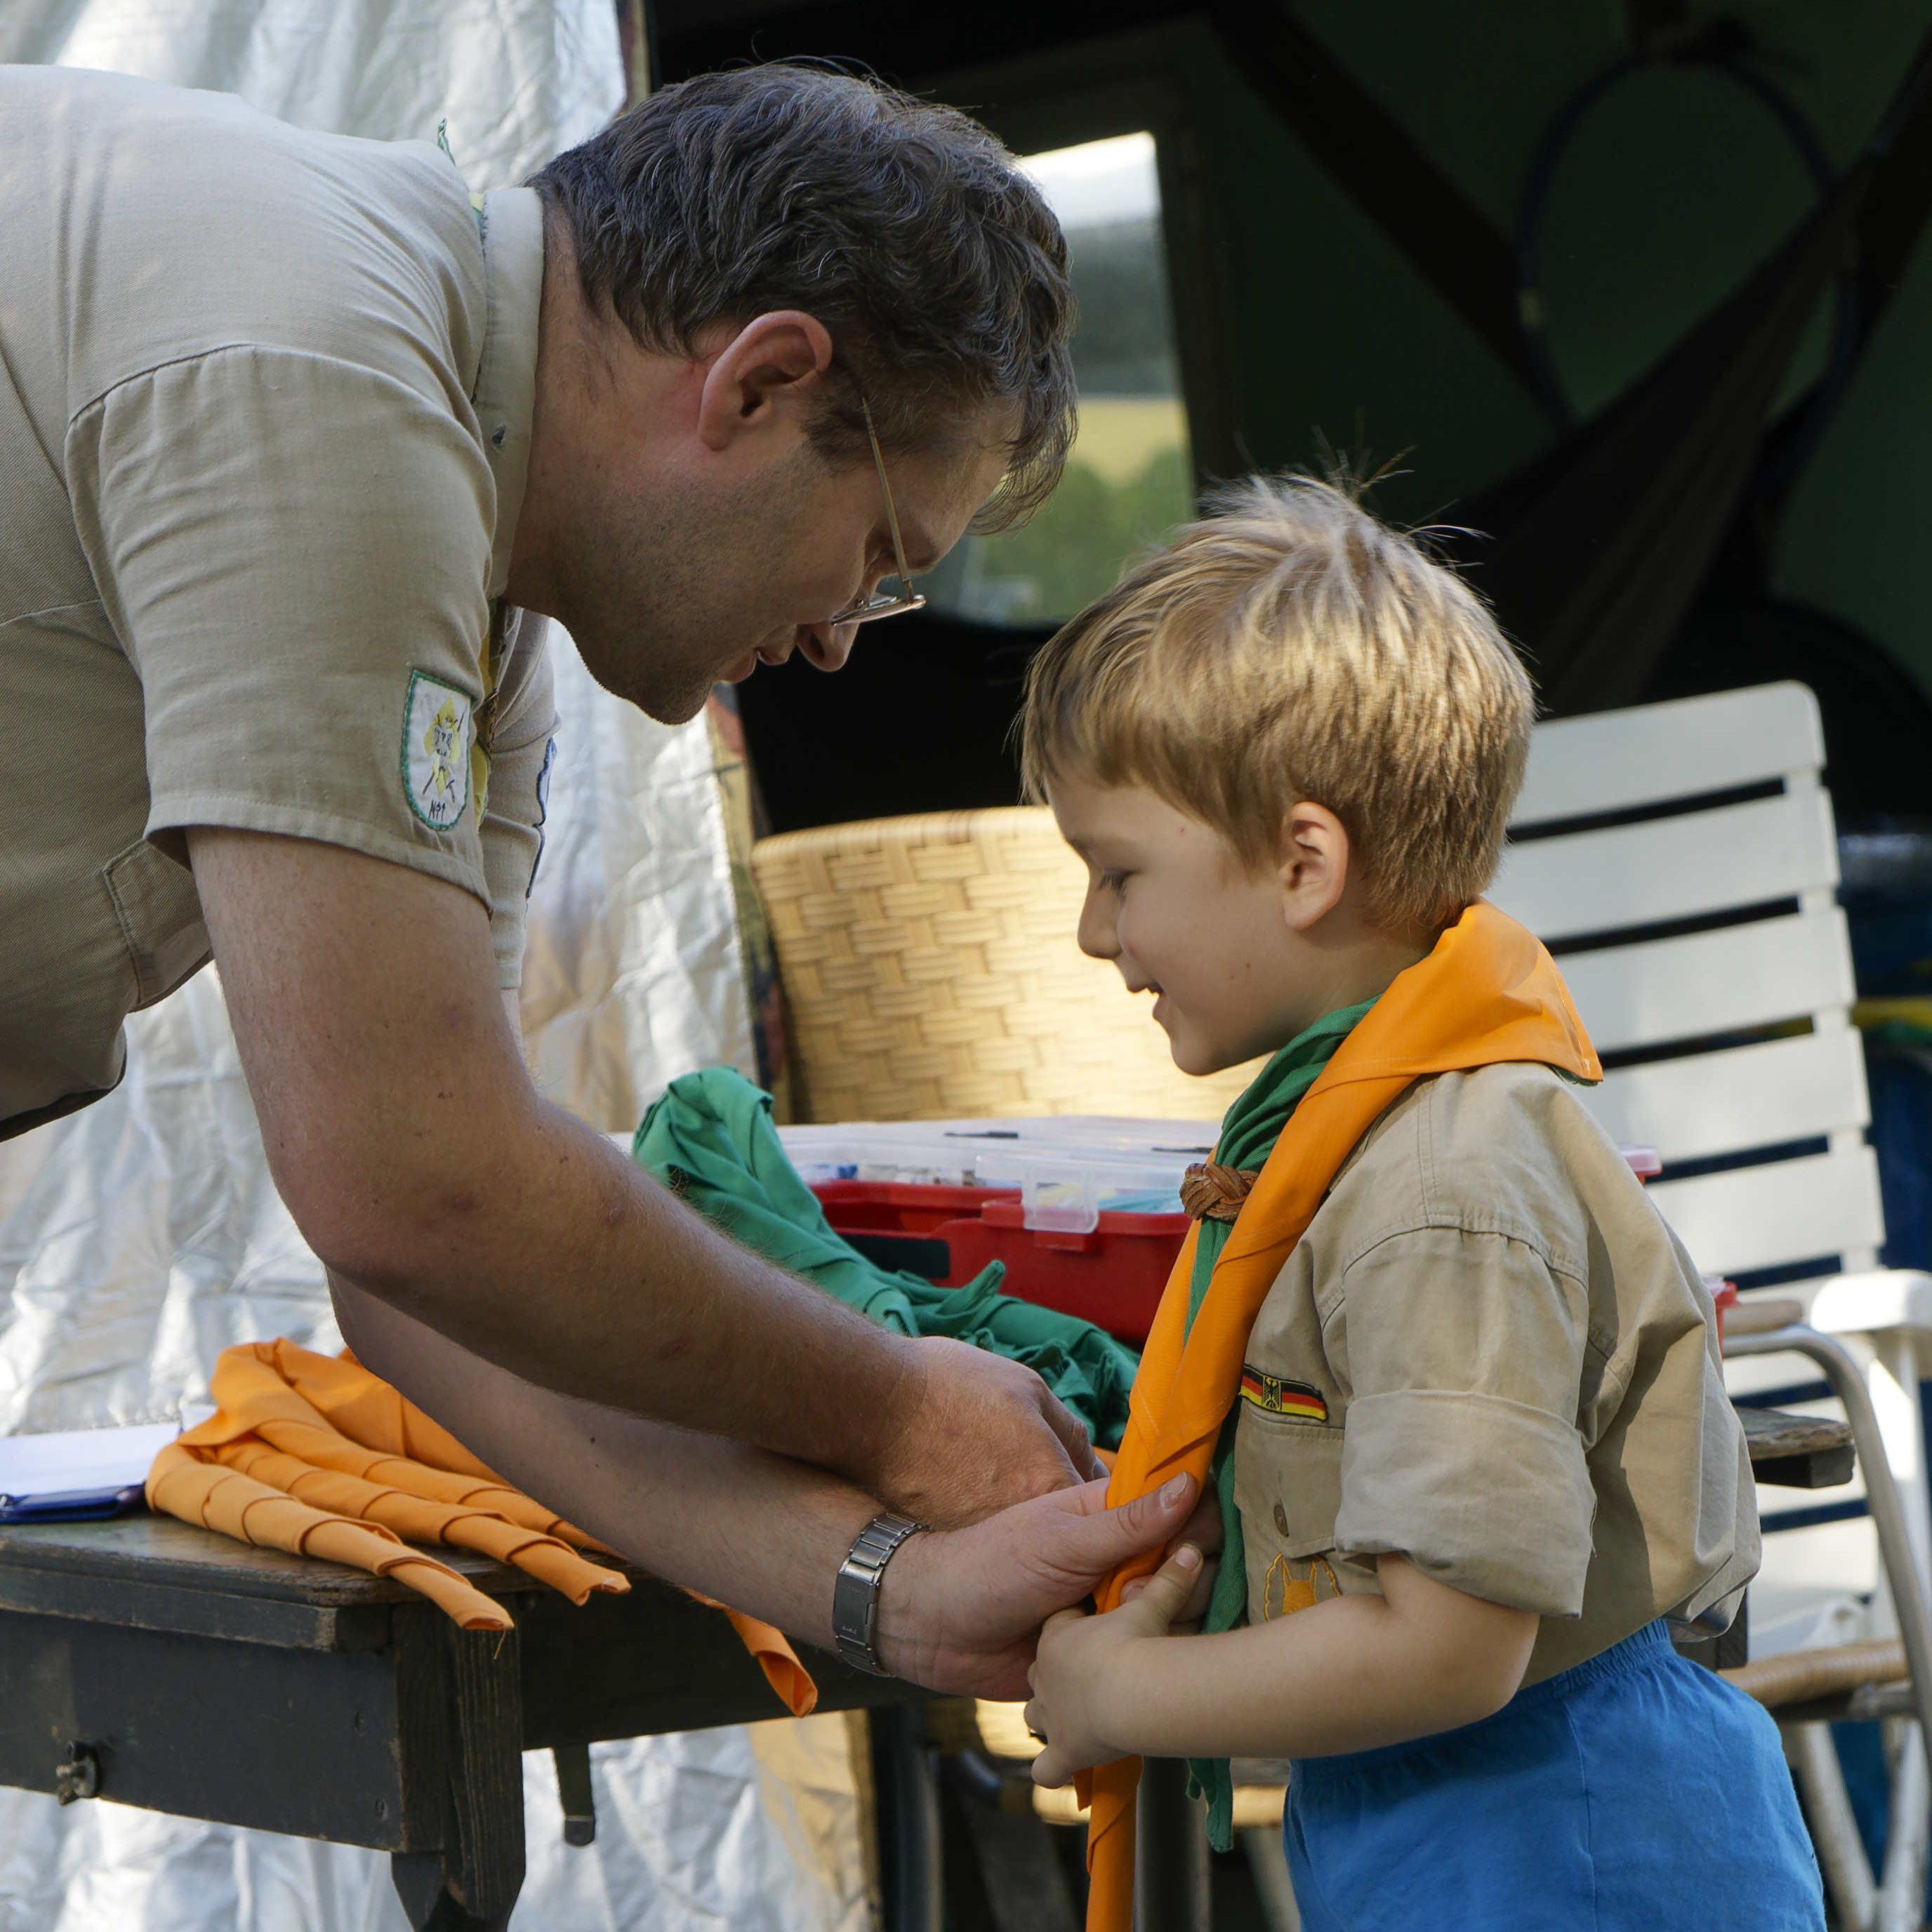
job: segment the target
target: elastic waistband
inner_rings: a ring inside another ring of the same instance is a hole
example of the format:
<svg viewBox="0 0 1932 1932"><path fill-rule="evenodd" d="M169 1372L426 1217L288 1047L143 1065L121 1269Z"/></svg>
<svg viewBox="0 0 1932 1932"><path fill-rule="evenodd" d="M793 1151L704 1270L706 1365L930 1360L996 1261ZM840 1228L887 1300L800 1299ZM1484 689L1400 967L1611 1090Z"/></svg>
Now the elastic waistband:
<svg viewBox="0 0 1932 1932"><path fill-rule="evenodd" d="M1663 1656L1674 1654L1665 1624L1659 1618L1586 1661L1519 1692L1504 1707L1490 1717L1469 1725L1396 1744L1354 1753L1300 1758L1293 1761L1293 1778L1304 1784L1332 1783L1370 1768L1390 1764L1451 1742L1474 1739L1552 1702L1560 1701L1595 1683L1652 1665Z"/></svg>

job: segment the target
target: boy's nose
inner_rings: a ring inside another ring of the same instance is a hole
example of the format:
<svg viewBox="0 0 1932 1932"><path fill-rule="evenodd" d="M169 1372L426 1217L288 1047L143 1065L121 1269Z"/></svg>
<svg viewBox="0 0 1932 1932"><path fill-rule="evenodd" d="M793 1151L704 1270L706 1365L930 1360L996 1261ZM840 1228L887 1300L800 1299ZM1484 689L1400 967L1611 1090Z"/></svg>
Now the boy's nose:
<svg viewBox="0 0 1932 1932"><path fill-rule="evenodd" d="M1090 890L1084 902L1077 930L1077 940L1082 951L1090 957L1110 962L1118 958L1120 952L1115 923L1109 908L1101 901L1100 895Z"/></svg>

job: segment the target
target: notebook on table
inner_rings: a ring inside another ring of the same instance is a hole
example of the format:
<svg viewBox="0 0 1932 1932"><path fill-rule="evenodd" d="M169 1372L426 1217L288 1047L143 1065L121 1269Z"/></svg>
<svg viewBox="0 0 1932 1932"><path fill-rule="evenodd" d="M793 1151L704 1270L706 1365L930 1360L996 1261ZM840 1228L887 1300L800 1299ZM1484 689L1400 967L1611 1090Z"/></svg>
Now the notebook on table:
<svg viewBox="0 0 1932 1932"><path fill-rule="evenodd" d="M182 1422L167 1422L0 1437L0 1523L104 1518L122 1514L139 1505L148 1468L160 1449L179 1434Z"/></svg>

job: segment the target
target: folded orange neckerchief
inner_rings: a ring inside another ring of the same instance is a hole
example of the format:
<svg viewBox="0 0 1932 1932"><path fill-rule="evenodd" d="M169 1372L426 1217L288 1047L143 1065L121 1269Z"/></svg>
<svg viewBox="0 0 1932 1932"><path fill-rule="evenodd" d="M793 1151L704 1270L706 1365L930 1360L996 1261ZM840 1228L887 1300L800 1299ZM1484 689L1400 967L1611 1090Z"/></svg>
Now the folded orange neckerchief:
<svg viewBox="0 0 1932 1932"><path fill-rule="evenodd" d="M1174 1264L1142 1358L1107 1500L1114 1505L1145 1494L1184 1470L1204 1488L1222 1424L1236 1396L1249 1334L1263 1302L1340 1169L1366 1130L1412 1082L1431 1075L1503 1062L1540 1062L1589 1082L1602 1077L1599 1064L1553 961L1533 934L1484 901L1470 905L1424 960L1402 973L1346 1037L1294 1111L1238 1214L1190 1330L1186 1317L1198 1223ZM1130 1932L1132 1916L1135 1802L1140 1761L1133 1758L1096 1766L1078 1780L1089 1810L1088 1932ZM1124 1586L1159 1567L1158 1550L1121 1564L1095 1593L1101 1611L1117 1607Z"/></svg>
<svg viewBox="0 0 1932 1932"><path fill-rule="evenodd" d="M160 1451L146 1485L149 1506L248 1542L329 1558L395 1579L432 1599L464 1628L508 1628L512 1621L502 1606L413 1544L435 1544L472 1549L523 1569L583 1604L593 1592L628 1592L628 1580L578 1553L603 1546L496 1477L429 1416L352 1358L323 1356L283 1340L224 1350L212 1381L218 1412ZM817 1689L783 1635L769 1624L725 1609L735 1630L794 1716L814 1706Z"/></svg>

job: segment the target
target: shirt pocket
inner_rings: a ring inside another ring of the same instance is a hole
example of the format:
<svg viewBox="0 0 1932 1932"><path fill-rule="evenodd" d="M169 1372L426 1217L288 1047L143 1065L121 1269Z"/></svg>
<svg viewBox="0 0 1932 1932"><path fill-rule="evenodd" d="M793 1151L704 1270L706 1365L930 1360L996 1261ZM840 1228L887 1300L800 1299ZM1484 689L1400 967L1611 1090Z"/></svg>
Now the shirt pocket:
<svg viewBox="0 0 1932 1932"><path fill-rule="evenodd" d="M112 904L136 982L136 1010L152 1006L192 975L208 958L211 951L191 871L144 838L118 853L103 869L102 876Z"/></svg>
<svg viewBox="0 0 1932 1932"><path fill-rule="evenodd" d="M1297 1558L1325 1552L1334 1548L1334 1528L1340 1508L1344 1429L1273 1414L1244 1402L1237 1432L1235 1501L1246 1533L1259 1532L1258 1541L1286 1557Z"/></svg>

